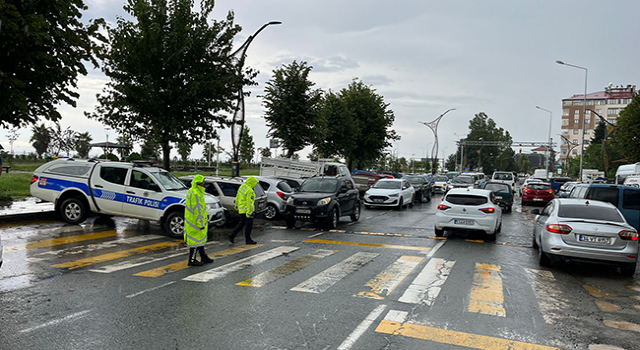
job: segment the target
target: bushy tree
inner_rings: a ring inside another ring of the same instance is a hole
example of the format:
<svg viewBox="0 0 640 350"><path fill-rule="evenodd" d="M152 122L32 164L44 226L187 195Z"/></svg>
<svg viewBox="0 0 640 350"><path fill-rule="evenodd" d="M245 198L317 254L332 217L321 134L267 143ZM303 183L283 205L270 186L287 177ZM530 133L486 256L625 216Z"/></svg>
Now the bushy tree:
<svg viewBox="0 0 640 350"><path fill-rule="evenodd" d="M64 153L69 157L70 152L75 149L75 144L77 132L73 130L70 126L63 130L59 123L55 123L54 127L49 127L49 132L51 136L51 140L47 153L52 155L59 156Z"/></svg>
<svg viewBox="0 0 640 350"><path fill-rule="evenodd" d="M91 147L90 145L92 138L89 132L85 132L83 133L77 133L75 136L74 144L76 152L80 158L88 158Z"/></svg>
<svg viewBox="0 0 640 350"><path fill-rule="evenodd" d="M214 7L214 0L202 0L198 5L199 12L194 9L194 0L127 0L124 9L136 22L122 17L118 18L116 27L108 30L108 42L99 50L99 57L104 61L103 71L110 79L102 93L98 97L98 107L89 116L121 132L129 132L135 139L153 139L162 149L164 169L169 169L171 144L186 142L192 144L213 138L215 133L214 125L223 126L229 123L223 112L233 112L238 93L244 85L253 85L256 72L250 69L242 69L243 57L238 61L231 56L234 37L242 29L234 23L234 15L230 11L224 20L209 21Z"/></svg>
<svg viewBox="0 0 640 350"><path fill-rule="evenodd" d="M271 149L269 148L263 148L261 151L261 156L264 157L270 158L271 156Z"/></svg>
<svg viewBox="0 0 640 350"><path fill-rule="evenodd" d="M467 141L493 141L504 142L503 146L465 146L466 162L467 167L472 169L477 168L482 168L486 174L492 174L494 169L503 170L515 170L515 163L508 160L514 157L514 152L511 148L512 139L508 131L496 125L495 121L487 116L484 112L480 112L469 122L469 132L466 138Z"/></svg>
<svg viewBox="0 0 640 350"><path fill-rule="evenodd" d="M241 140L239 154L240 152L240 159L246 164L250 164L255 154L255 144L253 138L249 133L250 131L249 127L245 125L244 127L242 139Z"/></svg>
<svg viewBox="0 0 640 350"><path fill-rule="evenodd" d="M31 128L33 133L30 139L31 144L35 148L37 156L41 158L45 152L46 153L49 148L51 141L50 129L43 123L40 125L35 125Z"/></svg>
<svg viewBox="0 0 640 350"><path fill-rule="evenodd" d="M454 171L456 170L457 160L456 154L451 154L447 159L445 164L445 168L449 171Z"/></svg>
<svg viewBox="0 0 640 350"><path fill-rule="evenodd" d="M140 154L143 159L148 160L152 158L159 159L159 153L160 147L157 142L156 142L152 140L145 140L145 141L141 146L141 150Z"/></svg>
<svg viewBox="0 0 640 350"><path fill-rule="evenodd" d="M640 135L640 94L633 94L632 102L625 107L620 113L617 122L615 134L616 143L620 145L620 148L629 163L640 162L640 137L637 136Z"/></svg>

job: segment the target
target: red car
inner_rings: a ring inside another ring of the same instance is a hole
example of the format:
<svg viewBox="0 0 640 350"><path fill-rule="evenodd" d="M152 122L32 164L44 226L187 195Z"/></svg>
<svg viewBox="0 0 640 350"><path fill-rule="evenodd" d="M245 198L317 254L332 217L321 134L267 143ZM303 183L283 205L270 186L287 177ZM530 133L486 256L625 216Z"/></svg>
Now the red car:
<svg viewBox="0 0 640 350"><path fill-rule="evenodd" d="M555 198L554 193L549 183L533 182L526 185L522 192L522 205L526 205L532 203L538 203L545 204L549 202Z"/></svg>

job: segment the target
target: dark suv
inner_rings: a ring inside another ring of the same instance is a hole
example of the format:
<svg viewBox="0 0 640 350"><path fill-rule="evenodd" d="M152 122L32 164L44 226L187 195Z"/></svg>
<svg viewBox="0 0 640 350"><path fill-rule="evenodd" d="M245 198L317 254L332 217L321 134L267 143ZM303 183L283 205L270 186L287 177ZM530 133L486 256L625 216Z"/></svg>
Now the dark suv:
<svg viewBox="0 0 640 350"><path fill-rule="evenodd" d="M361 208L358 192L352 179L344 176L319 176L306 179L296 193L292 194L287 201L287 208L285 212L286 226L290 228L294 227L296 220L308 222L321 222L331 229L336 228L340 217L350 215L352 222L359 220Z"/></svg>
<svg viewBox="0 0 640 350"><path fill-rule="evenodd" d="M432 188L432 184L426 177L422 176L404 176L403 179L405 179L414 187L415 193L415 200L422 203L431 201Z"/></svg>

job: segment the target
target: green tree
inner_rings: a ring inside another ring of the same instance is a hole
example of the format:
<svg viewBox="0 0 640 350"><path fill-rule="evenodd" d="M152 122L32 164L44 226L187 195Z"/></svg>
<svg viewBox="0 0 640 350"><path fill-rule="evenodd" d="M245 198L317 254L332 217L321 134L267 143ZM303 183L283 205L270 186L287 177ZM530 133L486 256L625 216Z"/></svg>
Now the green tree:
<svg viewBox="0 0 640 350"><path fill-rule="evenodd" d="M466 162L467 167L472 169L477 168L482 168L486 174L492 174L494 169L503 170L515 170L515 163L510 162L509 159L513 159L514 152L511 148L512 139L509 133L502 128L497 126L494 120L488 117L484 112L480 112L469 122L469 132L466 139L468 141L492 141L505 142L500 146L488 146L484 145L480 146L465 146Z"/></svg>
<svg viewBox="0 0 640 350"><path fill-rule="evenodd" d="M133 148L133 140L129 133L126 133L116 138L118 139L116 139L117 144L127 147L125 148L118 148L117 151L120 155L120 158L124 158L125 156L130 154L130 153Z"/></svg>
<svg viewBox="0 0 640 350"><path fill-rule="evenodd" d="M32 128L33 133L30 139L31 144L35 149L37 155L40 159L47 150L51 141L50 128L46 127L44 123L39 126L35 124Z"/></svg>
<svg viewBox="0 0 640 350"><path fill-rule="evenodd" d="M245 85L255 84L253 80L258 73L250 69L241 69L245 59L235 60L231 54L234 36L242 29L234 23L233 12L228 13L226 19L209 23L214 6L214 0L199 1L199 12L194 10L193 0L128 0L124 8L129 15L136 19L135 23L122 17L118 18L116 27L108 30L108 42L99 50L99 57L104 61L103 72L111 79L98 97L98 105L94 112L87 115L121 132L126 131L138 139L154 139L162 149L164 169L169 169L171 144L182 142L194 144L214 137L215 131L212 125L224 126L229 123L223 112L232 112L235 108L237 93Z"/></svg>
<svg viewBox="0 0 640 350"><path fill-rule="evenodd" d="M85 132L83 133L79 133L75 135L74 145L77 153L80 158L88 158L91 147L90 145L92 138L89 132Z"/></svg>
<svg viewBox="0 0 640 350"><path fill-rule="evenodd" d="M454 171L456 170L457 160L457 154L450 154L446 161L445 166L445 168L449 171Z"/></svg>
<svg viewBox="0 0 640 350"><path fill-rule="evenodd" d="M186 142L178 142L176 146L177 150L177 151L180 156L181 161L186 162L190 154L191 154L192 146L190 143ZM206 150L206 146L205 144L205 148Z"/></svg>
<svg viewBox="0 0 640 350"><path fill-rule="evenodd" d="M273 137L281 140L281 144L287 152L287 157L291 157L295 152L301 150L311 142L317 115L317 110L321 97L321 90L313 90L314 83L309 80L308 76L313 68L306 63L294 61L290 64L273 70L273 78L266 83L265 94L262 99L265 107L265 119L269 130L268 137Z"/></svg>
<svg viewBox="0 0 640 350"><path fill-rule="evenodd" d="M629 163L640 162L640 137L637 136L640 135L640 94L634 94L631 104L629 104L621 111L617 120L615 135L616 142L621 146L620 148Z"/></svg>
<svg viewBox="0 0 640 350"><path fill-rule="evenodd" d="M329 158L337 155L339 156L346 157L347 152L356 148L356 139L353 134L357 129L356 121L352 112L347 105L346 101L342 96L329 91L322 99L319 104L317 121L313 136L314 150L317 154L319 158Z"/></svg>
<svg viewBox="0 0 640 350"><path fill-rule="evenodd" d="M159 157L159 151L160 147L157 142L147 139L141 146L141 150L140 154L143 159L148 160L152 158L153 158L158 161Z"/></svg>
<svg viewBox="0 0 640 350"><path fill-rule="evenodd" d="M271 156L271 149L269 148L263 148L261 151L261 157L265 157L270 158Z"/></svg>
<svg viewBox="0 0 640 350"><path fill-rule="evenodd" d="M240 159L246 164L250 164L255 154L255 144L252 137L249 133L250 129L245 124L239 150Z"/></svg>
<svg viewBox="0 0 640 350"><path fill-rule="evenodd" d="M51 139L47 153L55 156L59 156L64 153L69 157L70 152L75 149L75 143L77 132L71 129L70 125L66 129L62 130L60 124L56 122L54 127L49 127L49 132Z"/></svg>
<svg viewBox="0 0 640 350"><path fill-rule="evenodd" d="M0 4L0 50L2 57L0 64L0 128L18 127L36 123L42 117L55 122L62 118L56 108L63 103L76 107L76 101L79 95L76 91L78 75L88 75L83 63L87 61L97 65L92 53L94 46L93 39L104 39L99 33L103 20L90 21L86 26L81 21L82 11L88 9L83 0L30 0L2 0Z"/></svg>

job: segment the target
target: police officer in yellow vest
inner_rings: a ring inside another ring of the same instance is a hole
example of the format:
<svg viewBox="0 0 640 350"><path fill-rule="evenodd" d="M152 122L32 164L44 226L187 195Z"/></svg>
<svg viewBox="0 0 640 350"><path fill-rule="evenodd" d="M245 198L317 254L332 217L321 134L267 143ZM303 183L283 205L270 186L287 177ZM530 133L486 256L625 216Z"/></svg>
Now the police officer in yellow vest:
<svg viewBox="0 0 640 350"><path fill-rule="evenodd" d="M256 242L251 239L251 234L255 209L255 193L253 189L258 184L258 180L254 177L250 176L243 185L241 185L236 195L235 206L240 214L241 221L239 223L229 236L230 243L234 243L235 235L244 227L245 229L245 244L256 244Z"/></svg>
<svg viewBox="0 0 640 350"><path fill-rule="evenodd" d="M206 263L212 263L214 260L208 257L204 250L204 246L207 240L208 222L208 216L205 201L204 176L200 175L196 175L192 181L192 185L188 192L186 199L184 237L185 242L190 249L188 264L190 266L200 266ZM196 260L196 253L200 253L201 261Z"/></svg>

